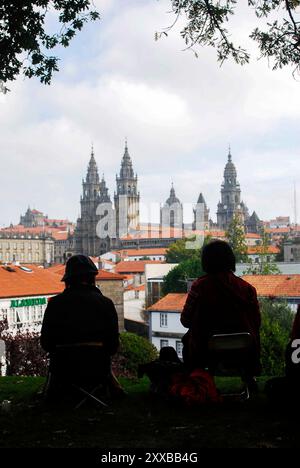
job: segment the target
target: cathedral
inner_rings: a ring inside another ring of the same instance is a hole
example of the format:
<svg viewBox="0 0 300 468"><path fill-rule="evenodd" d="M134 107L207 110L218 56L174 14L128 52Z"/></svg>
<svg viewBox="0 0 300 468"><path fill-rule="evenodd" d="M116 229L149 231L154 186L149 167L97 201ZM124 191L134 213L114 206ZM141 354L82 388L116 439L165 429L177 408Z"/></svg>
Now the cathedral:
<svg viewBox="0 0 300 468"><path fill-rule="evenodd" d="M110 250L122 247L122 238L133 232L142 232L139 216L140 195L138 189L138 178L134 170L126 141L119 174L116 175L116 190L112 201L103 175L100 181L93 149L92 149L86 177L82 182L82 195L80 200L81 210L74 234L74 249L76 253L81 253L92 256L98 256ZM246 232L258 233L261 223L255 211L250 217L246 204L241 200L241 192L240 185L237 179L237 172L232 160L230 149L224 171L224 178L221 188L221 198L217 208L217 223L213 223L209 216L209 209L201 192L193 209L193 222L189 227L189 231L218 229L223 231L227 230L233 218L237 215L243 224ZM183 205L176 195L174 186L172 182L169 196L160 209L160 237L163 237L164 228L170 228L187 229L183 221Z"/></svg>
<svg viewBox="0 0 300 468"><path fill-rule="evenodd" d="M128 146L126 141L124 154L121 163L120 173L116 177L116 191L114 194L114 206L113 206L104 177L100 180L93 149L92 148L91 156L88 167L86 179L82 181L82 195L80 200L81 210L81 215L78 219L74 234L75 248L75 252L93 256L97 256L119 246L119 239L131 230L136 230L139 225L139 207L140 195L138 191L138 177L134 172L131 158L128 151Z"/></svg>

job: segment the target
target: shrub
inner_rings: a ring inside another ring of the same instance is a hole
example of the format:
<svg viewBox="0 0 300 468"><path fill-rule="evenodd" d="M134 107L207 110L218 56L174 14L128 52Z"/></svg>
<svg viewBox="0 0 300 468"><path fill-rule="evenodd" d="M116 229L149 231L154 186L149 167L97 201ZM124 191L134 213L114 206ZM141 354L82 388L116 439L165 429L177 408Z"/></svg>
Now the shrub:
<svg viewBox="0 0 300 468"><path fill-rule="evenodd" d="M45 376L47 373L48 362L47 355L40 345L40 334L35 332L25 331L19 331L13 334L6 330L2 332L1 337L5 343L6 353L6 375L39 376Z"/></svg>
<svg viewBox="0 0 300 468"><path fill-rule="evenodd" d="M265 375L281 375L284 373L285 361L285 350L288 343L292 327L293 317L293 313L285 301L260 300L262 323L260 335L261 335L261 347L262 373Z"/></svg>
<svg viewBox="0 0 300 468"><path fill-rule="evenodd" d="M138 366L153 360L156 359L158 354L156 348L146 339L132 333L125 332L120 334L120 348L113 360L113 364L112 366L115 373L119 376L129 376L136 377L137 375Z"/></svg>
<svg viewBox="0 0 300 468"><path fill-rule="evenodd" d="M40 347L40 334L36 332L20 331L13 333L9 332L4 325L1 332L1 321L0 324L0 338L4 340L6 348L6 375L39 376L46 376L48 364L47 353ZM115 373L119 376L136 377L139 365L150 361L156 359L157 355L156 348L146 339L132 333L125 332L120 334L120 348L117 354L113 358L112 363L112 367Z"/></svg>

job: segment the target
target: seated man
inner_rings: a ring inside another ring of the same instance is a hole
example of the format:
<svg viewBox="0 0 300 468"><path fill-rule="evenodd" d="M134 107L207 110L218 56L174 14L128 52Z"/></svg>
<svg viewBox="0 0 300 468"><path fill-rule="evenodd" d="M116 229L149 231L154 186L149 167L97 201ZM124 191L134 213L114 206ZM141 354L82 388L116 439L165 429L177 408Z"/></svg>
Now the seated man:
<svg viewBox="0 0 300 468"><path fill-rule="evenodd" d="M42 325L41 336L41 344L44 350L50 353L50 374L63 376L64 368L63 350L67 350L69 344L72 351L76 350L76 359L82 354L84 360L86 355L84 349L90 346L98 352L94 355L100 357L99 364L102 368L102 373L110 376L110 381L115 383L110 370L111 356L116 353L119 343L118 318L114 304L110 299L102 295L101 291L95 286L95 280L98 270L90 258L83 255L74 255L67 261L65 273L62 279L65 283L66 287L63 293L51 298L46 309ZM100 374L101 369L97 365L97 358L95 364L95 377ZM50 379L50 391L53 384ZM66 373L71 369L65 369ZM80 362L77 361L79 369ZM86 365L91 364L87 361Z"/></svg>

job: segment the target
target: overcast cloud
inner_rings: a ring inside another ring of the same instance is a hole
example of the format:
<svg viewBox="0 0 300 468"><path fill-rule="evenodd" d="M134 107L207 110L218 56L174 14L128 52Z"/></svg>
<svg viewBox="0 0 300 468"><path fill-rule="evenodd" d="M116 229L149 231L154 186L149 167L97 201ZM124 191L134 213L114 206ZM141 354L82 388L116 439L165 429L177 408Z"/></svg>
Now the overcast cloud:
<svg viewBox="0 0 300 468"><path fill-rule="evenodd" d="M265 61L252 59L250 66L240 67L228 62L221 69L217 63L214 50L201 49L197 60L191 51L183 52L184 44L175 30L167 38L154 42L154 33L171 23L172 17L167 14L170 2L163 0L100 0L95 2L102 13L102 21L88 25L67 49L61 52L60 72L56 74L51 86L43 86L36 80L19 80L11 86L11 92L0 96L1 180L0 188L1 204L0 225L16 223L29 205L47 213L52 218L67 217L75 221L79 213L79 201L81 193L81 179L85 177L92 142L100 174L104 172L112 196L115 189L115 174L119 169L126 136L135 171L138 175L142 202L146 204L166 201L173 180L177 195L184 203L193 204L202 190L214 220L217 207L229 143L241 186L243 199L251 211L255 210L261 218L268 219L280 215L293 215L293 183L299 181L300 168L299 153L300 83L293 79L291 70L272 72ZM234 36L245 40L244 33L251 20L242 7L239 20L234 20ZM190 220L191 206L185 220Z"/></svg>

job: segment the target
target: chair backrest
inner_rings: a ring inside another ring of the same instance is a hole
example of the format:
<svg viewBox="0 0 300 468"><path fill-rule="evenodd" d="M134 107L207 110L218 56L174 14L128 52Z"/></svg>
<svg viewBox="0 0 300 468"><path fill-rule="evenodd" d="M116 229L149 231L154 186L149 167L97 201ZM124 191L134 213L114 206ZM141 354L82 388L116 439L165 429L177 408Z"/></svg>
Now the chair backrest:
<svg viewBox="0 0 300 468"><path fill-rule="evenodd" d="M208 342L209 358L209 369L214 375L233 376L244 375L246 371L253 346L253 337L247 332L243 333L221 334L212 336Z"/></svg>
<svg viewBox="0 0 300 468"><path fill-rule="evenodd" d="M251 348L253 341L252 336L246 332L241 333L223 334L217 334L212 336L209 341L208 346L209 351L216 352L234 351L241 350L245 351Z"/></svg>

